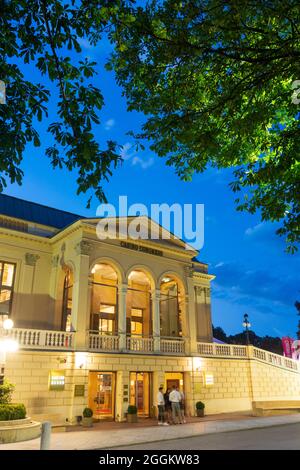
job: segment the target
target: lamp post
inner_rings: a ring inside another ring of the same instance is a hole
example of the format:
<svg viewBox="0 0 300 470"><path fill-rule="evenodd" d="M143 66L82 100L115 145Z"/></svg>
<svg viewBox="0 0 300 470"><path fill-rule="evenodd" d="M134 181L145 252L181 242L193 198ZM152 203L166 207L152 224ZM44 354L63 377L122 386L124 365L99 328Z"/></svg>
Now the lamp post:
<svg viewBox="0 0 300 470"><path fill-rule="evenodd" d="M10 337L10 332L13 327L13 322L10 318L6 318L6 319L1 321L0 328L0 365L1 363L4 367L5 366L6 360L6 353L9 352L15 352L18 350L19 346L18 342ZM0 368L0 381L3 380L3 375Z"/></svg>
<svg viewBox="0 0 300 470"><path fill-rule="evenodd" d="M244 319L243 324L242 324L245 329L246 337L246 341L247 347L250 343L249 336L249 330L251 326L251 322L250 324L248 317L248 314L244 314Z"/></svg>

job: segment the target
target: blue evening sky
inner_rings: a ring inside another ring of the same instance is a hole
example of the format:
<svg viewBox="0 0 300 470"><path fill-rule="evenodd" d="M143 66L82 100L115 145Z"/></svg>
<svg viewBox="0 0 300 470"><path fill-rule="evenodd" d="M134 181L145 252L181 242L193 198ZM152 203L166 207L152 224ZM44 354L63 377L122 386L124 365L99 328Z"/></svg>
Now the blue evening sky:
<svg viewBox="0 0 300 470"><path fill-rule="evenodd" d="M115 171L109 182L103 185L109 202L117 205L119 195L127 195L129 204L142 203L149 207L151 203L205 204L205 242L198 259L209 264L209 272L217 276L212 283L212 318L215 326L220 326L229 334L240 332L244 312L248 314L253 330L260 335L268 334L274 336L295 335L298 320L294 303L300 296L299 254L289 255L284 252L284 241L275 235L276 226L268 223L261 223L259 216L236 212L234 202L235 196L227 185L232 179L231 172L212 169L194 177L192 182L181 182L172 168L167 167L164 160L147 150L135 152L132 139L126 133L132 129L137 131L144 119L143 115L127 111L125 100L115 82L113 73L104 71L105 60L112 49L106 40L93 49L86 41L82 41L82 55L97 59L99 74L94 82L99 84L105 99L105 106L101 112L102 124L96 127L96 136L103 142L110 138L123 145L124 163ZM86 209L87 195L76 196L76 175L63 170L52 170L43 151L52 140L45 132L47 124L37 124L44 145L40 148L28 146L22 165L25 174L22 186L9 185L4 193L54 207L92 217L96 216L97 202L94 197L90 210ZM52 102L49 107L49 123L56 120L55 89L43 78L44 83L52 90ZM25 75L34 81L40 81L41 77L29 65Z"/></svg>

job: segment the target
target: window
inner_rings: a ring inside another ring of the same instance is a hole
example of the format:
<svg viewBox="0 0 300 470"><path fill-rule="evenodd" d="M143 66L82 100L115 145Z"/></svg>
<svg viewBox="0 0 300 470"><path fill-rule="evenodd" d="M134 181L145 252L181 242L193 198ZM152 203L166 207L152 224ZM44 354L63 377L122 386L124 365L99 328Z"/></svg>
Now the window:
<svg viewBox="0 0 300 470"><path fill-rule="evenodd" d="M92 316L93 323L92 327L93 331L99 331L99 334L110 335L115 333L115 322L116 306L107 304L100 304L99 313Z"/></svg>
<svg viewBox="0 0 300 470"><path fill-rule="evenodd" d="M62 319L62 323L61 327L62 331L66 331L70 332L72 328L71 321L72 302L73 284L73 276L71 271L68 271L65 277L64 284L63 298Z"/></svg>
<svg viewBox="0 0 300 470"><path fill-rule="evenodd" d="M15 273L15 267L16 265L12 263L8 263L0 261L0 314L5 315L11 315L11 309L13 292Z"/></svg>
<svg viewBox="0 0 300 470"><path fill-rule="evenodd" d="M143 309L137 308L132 308L131 311L131 335L143 335Z"/></svg>

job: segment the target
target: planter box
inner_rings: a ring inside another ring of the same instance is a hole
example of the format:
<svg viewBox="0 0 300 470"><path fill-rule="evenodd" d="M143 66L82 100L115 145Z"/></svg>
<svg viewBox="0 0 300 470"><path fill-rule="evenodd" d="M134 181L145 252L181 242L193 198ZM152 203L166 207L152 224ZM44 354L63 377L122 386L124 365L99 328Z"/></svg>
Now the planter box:
<svg viewBox="0 0 300 470"><path fill-rule="evenodd" d="M127 422L130 423L134 423L138 422L138 419L137 414L127 414Z"/></svg>
<svg viewBox="0 0 300 470"><path fill-rule="evenodd" d="M41 436L41 425L39 422L33 421L29 417L24 419L4 421L0 421L0 444L17 442L29 440L34 439Z"/></svg>
<svg viewBox="0 0 300 470"><path fill-rule="evenodd" d="M197 418L198 417L204 417L204 409L196 409Z"/></svg>
<svg viewBox="0 0 300 470"><path fill-rule="evenodd" d="M93 425L93 417L83 417L81 423L83 427L92 427Z"/></svg>

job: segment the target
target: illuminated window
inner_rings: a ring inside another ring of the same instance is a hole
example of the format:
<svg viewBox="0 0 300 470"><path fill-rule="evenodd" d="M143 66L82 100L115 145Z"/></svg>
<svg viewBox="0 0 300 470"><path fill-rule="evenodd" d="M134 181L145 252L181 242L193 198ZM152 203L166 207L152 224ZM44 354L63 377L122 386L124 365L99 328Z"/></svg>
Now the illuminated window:
<svg viewBox="0 0 300 470"><path fill-rule="evenodd" d="M64 284L63 298L62 319L62 323L61 327L62 331L71 331L72 327L71 322L72 300L73 288L73 278L72 271L68 270L65 277Z"/></svg>
<svg viewBox="0 0 300 470"><path fill-rule="evenodd" d="M91 305L90 328L93 332L105 335L114 335L117 330L117 319L118 277L114 268L108 264L104 263L99 263L94 266L91 273L92 277L92 290Z"/></svg>
<svg viewBox="0 0 300 470"><path fill-rule="evenodd" d="M131 311L131 335L143 335L143 310L138 308L132 308Z"/></svg>
<svg viewBox="0 0 300 470"><path fill-rule="evenodd" d="M15 273L15 264L11 263L8 263L0 261L0 314L5 315L10 315L11 311L12 300L14 283Z"/></svg>

